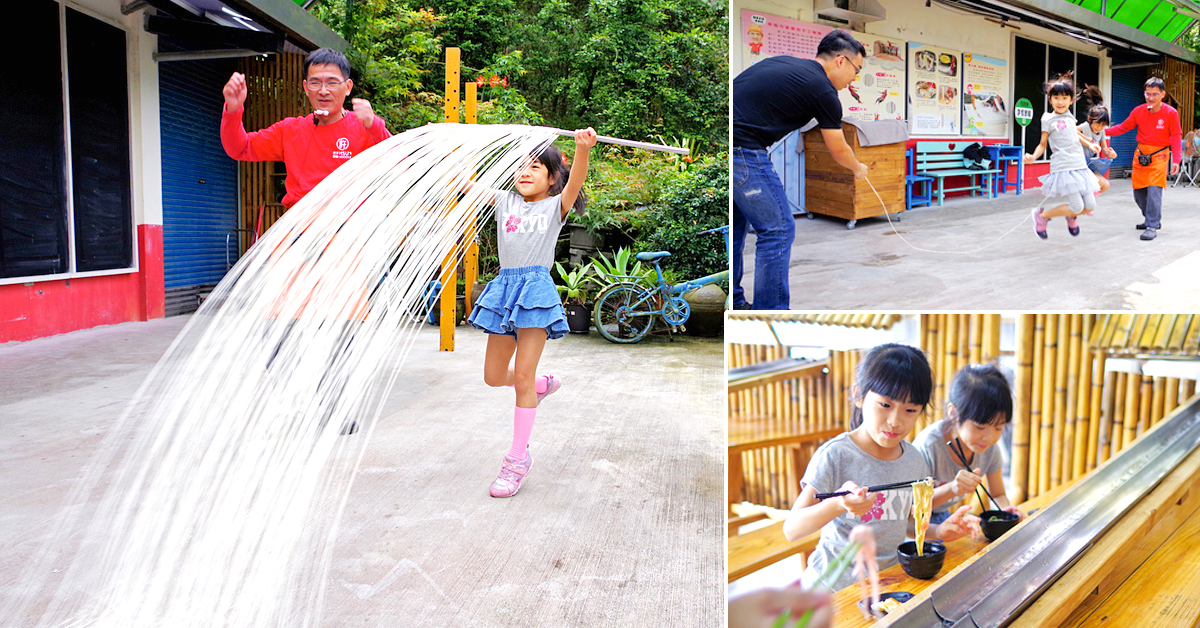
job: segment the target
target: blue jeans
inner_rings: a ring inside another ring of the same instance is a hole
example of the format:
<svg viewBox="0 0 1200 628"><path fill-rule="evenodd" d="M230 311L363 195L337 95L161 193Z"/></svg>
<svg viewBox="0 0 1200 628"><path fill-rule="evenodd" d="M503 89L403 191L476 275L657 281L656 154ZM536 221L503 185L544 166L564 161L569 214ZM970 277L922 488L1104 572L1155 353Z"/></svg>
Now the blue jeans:
<svg viewBox="0 0 1200 628"><path fill-rule="evenodd" d="M732 155L733 237L733 303L735 307L747 303L741 282L744 271L744 251L748 225L753 227L757 236L756 244L753 307L758 310L788 310L790 302L788 280L791 248L794 239L795 223L783 185L776 173L766 151L734 146Z"/></svg>
<svg viewBox="0 0 1200 628"><path fill-rule="evenodd" d="M1103 175L1110 169L1113 159L1109 158L1097 158L1088 160L1087 167L1093 172L1099 175Z"/></svg>

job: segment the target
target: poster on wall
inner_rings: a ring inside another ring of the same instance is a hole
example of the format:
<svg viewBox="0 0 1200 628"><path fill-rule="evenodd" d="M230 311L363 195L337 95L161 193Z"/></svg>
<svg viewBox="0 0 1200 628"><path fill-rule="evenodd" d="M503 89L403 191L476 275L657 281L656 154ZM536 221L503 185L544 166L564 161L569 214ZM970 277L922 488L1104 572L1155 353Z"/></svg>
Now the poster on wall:
<svg viewBox="0 0 1200 628"><path fill-rule="evenodd" d="M851 33L864 45L866 52L862 70L845 90L838 91L846 115L856 120L904 120L905 104L904 98L906 77L905 54L906 42L862 33Z"/></svg>
<svg viewBox="0 0 1200 628"><path fill-rule="evenodd" d="M818 45L823 37L834 29L832 27L805 22L750 10L743 10L741 23L742 29L742 48L743 70L763 59L780 55L786 55L808 59L815 58Z"/></svg>
<svg viewBox="0 0 1200 628"><path fill-rule="evenodd" d="M990 137L1009 137L1009 109L1004 99L1008 91L1008 72L1006 60L964 53L962 57L963 101L962 122L964 135L970 135Z"/></svg>
<svg viewBox="0 0 1200 628"><path fill-rule="evenodd" d="M962 113L960 51L917 43L908 43L909 118L911 135L959 135Z"/></svg>

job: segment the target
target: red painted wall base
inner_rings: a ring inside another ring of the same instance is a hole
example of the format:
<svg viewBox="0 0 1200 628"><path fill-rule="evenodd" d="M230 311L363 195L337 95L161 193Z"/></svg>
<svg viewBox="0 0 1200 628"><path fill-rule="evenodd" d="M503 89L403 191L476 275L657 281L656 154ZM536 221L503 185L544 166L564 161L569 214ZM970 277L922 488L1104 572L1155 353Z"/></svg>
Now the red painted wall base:
<svg viewBox="0 0 1200 628"><path fill-rule="evenodd" d="M165 298L162 225L138 225L140 272L105 276L27 282L0 286L0 342L23 341L104 325L163 317L165 312Z"/></svg>

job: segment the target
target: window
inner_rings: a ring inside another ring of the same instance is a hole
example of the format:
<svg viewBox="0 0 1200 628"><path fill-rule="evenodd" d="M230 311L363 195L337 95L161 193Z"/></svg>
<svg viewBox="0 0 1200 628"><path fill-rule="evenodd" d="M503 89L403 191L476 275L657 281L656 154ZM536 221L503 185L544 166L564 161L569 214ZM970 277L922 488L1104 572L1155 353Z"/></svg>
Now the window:
<svg viewBox="0 0 1200 628"><path fill-rule="evenodd" d="M1040 115L1048 110L1048 101L1041 88L1049 78L1073 70L1077 90L1081 91L1085 85L1097 85L1099 81L1100 58L1017 36L1014 47L1014 102L1025 97L1032 103L1034 111L1033 121L1029 125L1027 144L1022 143L1022 129L1018 124L1013 130L1013 144L1028 145L1027 153L1040 141ZM1072 106L1078 122L1085 122L1087 112L1081 107Z"/></svg>
<svg viewBox="0 0 1200 628"><path fill-rule="evenodd" d="M28 54L22 54L19 63L22 82L31 85L21 96L29 100L9 111L10 119L0 143L0 279L132 268L134 246L129 137L129 113L125 31L50 0L34 0L9 6L11 21L27 33Z"/></svg>

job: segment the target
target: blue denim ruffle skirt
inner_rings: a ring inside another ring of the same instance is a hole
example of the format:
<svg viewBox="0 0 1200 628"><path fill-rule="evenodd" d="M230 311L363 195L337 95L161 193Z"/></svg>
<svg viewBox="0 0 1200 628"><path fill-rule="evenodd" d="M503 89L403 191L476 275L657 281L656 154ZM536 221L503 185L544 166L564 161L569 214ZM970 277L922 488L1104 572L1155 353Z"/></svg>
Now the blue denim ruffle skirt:
<svg viewBox="0 0 1200 628"><path fill-rule="evenodd" d="M496 278L489 282L481 294L468 319L469 324L488 333L509 335L515 338L517 328L544 328L549 339L557 339L567 334L569 330L560 298L548 268L544 266L526 266L513 268L502 268Z"/></svg>

